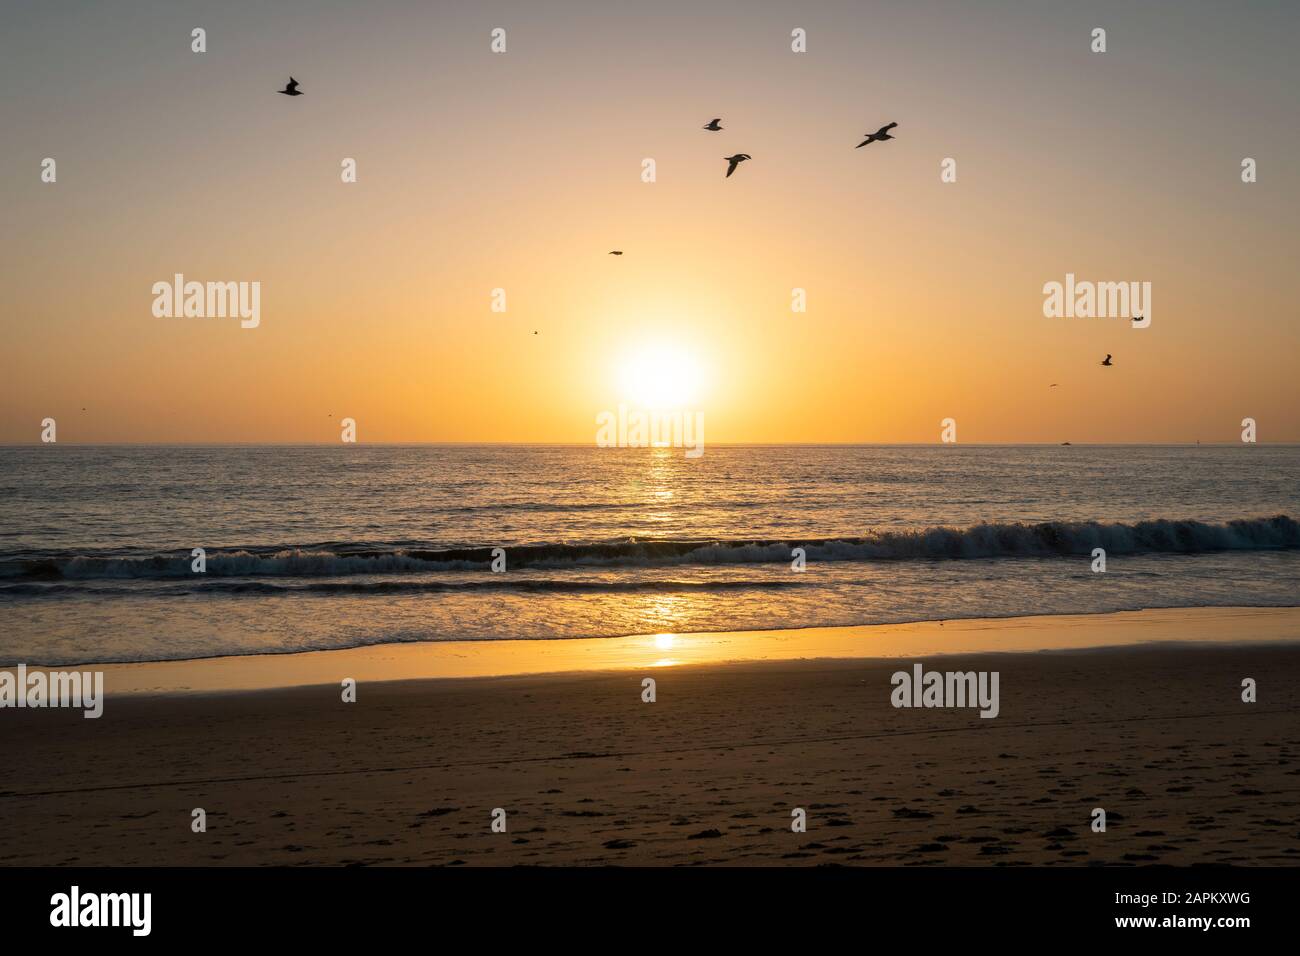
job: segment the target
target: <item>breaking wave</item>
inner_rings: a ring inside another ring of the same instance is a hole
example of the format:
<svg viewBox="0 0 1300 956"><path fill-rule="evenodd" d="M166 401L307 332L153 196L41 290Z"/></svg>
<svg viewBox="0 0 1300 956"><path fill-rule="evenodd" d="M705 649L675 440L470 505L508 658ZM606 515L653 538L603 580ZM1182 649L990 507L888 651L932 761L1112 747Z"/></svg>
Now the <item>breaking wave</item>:
<svg viewBox="0 0 1300 956"><path fill-rule="evenodd" d="M908 531L877 531L860 537L702 540L683 539L524 544L506 547L508 569L541 569L732 565L790 562L792 549L803 547L808 561L907 561L1088 556L1097 547L1111 555L1300 549L1300 523L1285 515L1214 524L1191 520L1157 519L1135 523L1065 522L981 524L965 528L938 527ZM489 569L494 547L423 547L418 544L327 543L209 550L204 578L305 578ZM15 582L194 578L189 551L146 554L24 554L0 557L0 579ZM557 588L554 582L536 582L539 588ZM424 582L420 587L431 591L437 587Z"/></svg>

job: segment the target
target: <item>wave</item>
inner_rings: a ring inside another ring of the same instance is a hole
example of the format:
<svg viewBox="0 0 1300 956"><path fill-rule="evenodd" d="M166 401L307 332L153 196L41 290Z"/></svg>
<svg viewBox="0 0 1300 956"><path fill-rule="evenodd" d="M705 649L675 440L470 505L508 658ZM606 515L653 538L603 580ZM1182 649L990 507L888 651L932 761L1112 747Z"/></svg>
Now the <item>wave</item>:
<svg viewBox="0 0 1300 956"><path fill-rule="evenodd" d="M508 570L748 564L790 562L793 548L803 548L808 561L897 561L1086 556L1099 547L1111 555L1300 549L1300 523L1285 514L1271 517L1240 519L1217 524L1192 520L1158 519L1134 523L1064 522L981 524L965 528L938 527L908 531L878 531L860 537L703 540L679 539L631 539L609 542L524 544L505 547ZM204 579L275 577L309 578L447 571L481 571L491 568L493 546L427 548L414 544L388 545L334 543L248 547L208 552ZM0 558L0 580L195 579L188 550L144 555L93 555L61 553Z"/></svg>
<svg viewBox="0 0 1300 956"><path fill-rule="evenodd" d="M522 578L517 575L494 575L489 579L449 581L412 581L396 580L364 581L324 581L301 584L285 584L246 580L204 580L193 574L193 580L179 581L156 587L125 589L76 583L34 583L0 584L0 596L33 597L51 596L131 597L185 594L276 595L362 595L488 592L605 594L609 593L774 590L798 587L805 583L797 580L619 581L559 580Z"/></svg>

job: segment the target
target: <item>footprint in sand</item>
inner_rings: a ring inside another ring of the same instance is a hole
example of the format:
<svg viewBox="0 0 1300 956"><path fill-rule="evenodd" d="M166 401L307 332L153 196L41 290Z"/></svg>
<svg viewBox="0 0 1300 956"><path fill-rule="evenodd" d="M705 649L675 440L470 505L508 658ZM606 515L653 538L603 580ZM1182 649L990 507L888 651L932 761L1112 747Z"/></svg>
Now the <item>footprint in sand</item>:
<svg viewBox="0 0 1300 956"><path fill-rule="evenodd" d="M708 829L698 833L692 834L687 838L693 840L719 838L723 835L718 829Z"/></svg>

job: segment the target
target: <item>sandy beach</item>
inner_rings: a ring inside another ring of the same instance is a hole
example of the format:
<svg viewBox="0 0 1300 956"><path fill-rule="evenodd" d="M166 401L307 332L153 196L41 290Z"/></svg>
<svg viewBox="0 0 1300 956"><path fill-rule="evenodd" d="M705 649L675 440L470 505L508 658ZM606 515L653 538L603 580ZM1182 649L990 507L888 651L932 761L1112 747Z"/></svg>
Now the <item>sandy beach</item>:
<svg viewBox="0 0 1300 956"><path fill-rule="evenodd" d="M587 653L573 641L544 642L566 672L492 677L427 677L411 664L423 653L427 670L446 648L418 647L105 668L110 692L102 719L85 721L77 710L6 711L6 765L14 769L0 786L0 858L8 865L490 865L541 864L695 865L842 864L903 865L1295 864L1300 853L1300 644L1298 609L1213 610L947 623L938 646L939 624L878 630L875 641L856 639L872 656L842 654L848 633L826 635L825 655L815 655L816 635L785 631L800 658L744 634L706 636L736 659L747 642L757 660L689 662L691 642L642 650L642 660L582 670L564 655ZM891 674L915 661L944 670L998 671L1001 713L991 720L968 708L891 707ZM1013 652L976 654L964 650L980 634ZM339 674L359 679L357 703L342 703ZM1258 681L1258 703L1241 702L1244 677ZM1104 647L1115 634L1144 634L1146 642ZM807 833L790 830L794 808L806 810ZM1106 833L1088 826L1097 806L1107 810ZM207 832L191 832L193 809L206 810ZM505 810L506 833L491 831L493 809ZM656 702L641 700L645 677L656 680ZM179 682L202 690L139 693ZM1228 621L1236 645L1212 642ZM391 679L394 659L418 679ZM300 687L289 673L320 679Z"/></svg>
<svg viewBox="0 0 1300 956"><path fill-rule="evenodd" d="M560 920L589 939L721 937L730 948L829 931L928 948L1124 937L1237 941L1294 931L1300 832L1300 344L1293 290L1296 232L1300 2L1072 4L962 3L312 3L124 3L31 3L5 21L5 106L0 195L16 241L5 244L0 373L0 923L16 952L149 938L168 946L333 948L478 931L547 940Z"/></svg>

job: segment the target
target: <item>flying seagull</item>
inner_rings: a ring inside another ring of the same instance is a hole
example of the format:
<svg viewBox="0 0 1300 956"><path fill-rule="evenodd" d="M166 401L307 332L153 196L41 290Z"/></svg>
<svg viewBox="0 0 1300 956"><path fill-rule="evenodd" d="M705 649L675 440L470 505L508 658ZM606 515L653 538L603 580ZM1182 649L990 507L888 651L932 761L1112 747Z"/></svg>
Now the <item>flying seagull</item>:
<svg viewBox="0 0 1300 956"><path fill-rule="evenodd" d="M741 162L748 160L752 158L749 154L741 154L739 153L729 157L723 157L730 163L725 176L729 178Z"/></svg>
<svg viewBox="0 0 1300 956"><path fill-rule="evenodd" d="M1108 353L1104 361L1100 363L1103 366L1112 366L1112 356Z"/></svg>
<svg viewBox="0 0 1300 956"><path fill-rule="evenodd" d="M702 127L703 129L711 131L719 131L723 129L719 124L720 122L720 118L713 118L708 124Z"/></svg>
<svg viewBox="0 0 1300 956"><path fill-rule="evenodd" d="M1058 383L1054 383L1048 386L1051 388L1058 387Z"/></svg>
<svg viewBox="0 0 1300 956"><path fill-rule="evenodd" d="M873 142L890 140L896 138L888 132L899 125L897 122L892 122L880 128L877 132L863 134L867 138L855 148L859 148Z"/></svg>
<svg viewBox="0 0 1300 956"><path fill-rule="evenodd" d="M304 95L298 89L299 83L291 76L288 83L285 88L277 92L285 95L294 96Z"/></svg>
<svg viewBox="0 0 1300 956"><path fill-rule="evenodd" d="M619 250L614 250L607 253L610 255L619 256L623 256L623 251Z"/></svg>

